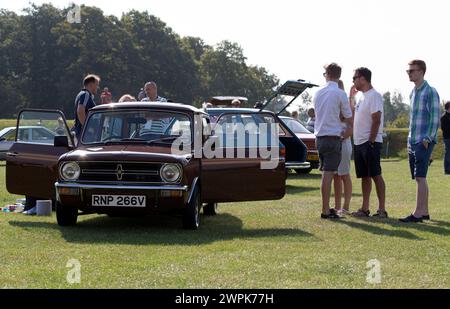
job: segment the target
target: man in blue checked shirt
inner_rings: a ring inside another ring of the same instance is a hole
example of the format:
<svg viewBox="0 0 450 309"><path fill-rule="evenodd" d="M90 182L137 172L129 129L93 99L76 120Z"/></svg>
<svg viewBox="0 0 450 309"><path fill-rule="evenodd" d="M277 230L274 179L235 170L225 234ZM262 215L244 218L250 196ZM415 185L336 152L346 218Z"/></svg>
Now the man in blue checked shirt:
<svg viewBox="0 0 450 309"><path fill-rule="evenodd" d="M437 142L437 135L440 119L440 100L437 91L428 84L424 79L426 68L425 62L421 60L414 60L409 63L409 69L406 71L410 79L415 85L410 97L411 102L410 123L408 141L408 146L409 160L412 178L416 179L417 187L417 193L416 208L414 213L407 217L400 219L401 222L420 222L430 219L428 208L429 190L426 178L428 169L429 162L434 146Z"/></svg>

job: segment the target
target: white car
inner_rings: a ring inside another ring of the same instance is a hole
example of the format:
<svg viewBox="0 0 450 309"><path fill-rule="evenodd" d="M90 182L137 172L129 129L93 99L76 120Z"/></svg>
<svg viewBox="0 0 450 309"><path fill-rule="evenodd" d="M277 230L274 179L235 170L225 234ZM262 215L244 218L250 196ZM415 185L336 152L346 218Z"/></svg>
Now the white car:
<svg viewBox="0 0 450 309"><path fill-rule="evenodd" d="M58 134L45 127L39 126L23 126L19 128L18 140L25 141L30 143L45 144L53 144L54 136ZM6 127L0 131L0 160L6 160L6 154L9 150L12 145L15 141L16 133L16 127Z"/></svg>

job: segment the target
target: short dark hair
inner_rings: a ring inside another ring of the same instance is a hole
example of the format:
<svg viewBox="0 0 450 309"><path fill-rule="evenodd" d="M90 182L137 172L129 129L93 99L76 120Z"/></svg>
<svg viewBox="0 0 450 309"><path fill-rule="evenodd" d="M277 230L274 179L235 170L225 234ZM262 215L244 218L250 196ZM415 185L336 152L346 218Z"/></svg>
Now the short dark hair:
<svg viewBox="0 0 450 309"><path fill-rule="evenodd" d="M83 85L86 86L89 84L96 82L96 81L100 82L100 77L96 75L92 74L88 74L83 80Z"/></svg>
<svg viewBox="0 0 450 309"><path fill-rule="evenodd" d="M324 66L324 70L325 69L328 76L334 79L339 79L341 76L342 69L338 64L333 62Z"/></svg>
<svg viewBox="0 0 450 309"><path fill-rule="evenodd" d="M426 63L422 60L421 60L416 59L411 61L407 64L410 65L415 65L419 66L420 70L422 70L424 73L425 75L426 69Z"/></svg>
<svg viewBox="0 0 450 309"><path fill-rule="evenodd" d="M364 67L359 67L361 68L357 68L355 71L358 75L364 77L365 80L369 83L371 83L371 78L372 74L370 70L369 69Z"/></svg>
<svg viewBox="0 0 450 309"><path fill-rule="evenodd" d="M447 111L450 107L450 101L447 101L444 106L445 110Z"/></svg>

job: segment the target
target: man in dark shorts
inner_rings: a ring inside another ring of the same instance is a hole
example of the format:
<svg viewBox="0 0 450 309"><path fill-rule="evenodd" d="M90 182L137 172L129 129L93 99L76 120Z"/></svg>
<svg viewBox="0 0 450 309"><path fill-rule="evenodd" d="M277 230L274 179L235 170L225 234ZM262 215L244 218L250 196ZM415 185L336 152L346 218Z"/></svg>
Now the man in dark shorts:
<svg viewBox="0 0 450 309"><path fill-rule="evenodd" d="M358 217L369 217L370 213L369 205L372 186L372 179L375 184L379 204L377 212L372 216L386 219L388 215L385 209L385 183L382 176L381 163L381 156L383 125L384 112L383 107L383 100L381 94L374 89L371 83L371 78L372 74L369 69L362 67L354 70L353 82L356 89L361 92L358 98L355 108L354 133L354 159L357 178L361 178L363 198L362 207L351 215Z"/></svg>
<svg viewBox="0 0 450 309"><path fill-rule="evenodd" d="M329 205L331 192L331 184L334 176L337 172L341 158L341 147L342 140L350 136L352 132L352 113L347 95L343 90L339 89L338 84L342 70L340 66L335 63L324 66L325 70L324 74L327 84L319 89L316 93L313 100L316 118L315 121L314 132L316 136L316 143L319 155L320 165L320 169L322 172L321 193L322 197L322 211L321 218L326 219L338 219L340 218L334 209L330 209ZM343 133L340 115L342 113L347 124L347 128Z"/></svg>
<svg viewBox="0 0 450 309"><path fill-rule="evenodd" d="M408 150L411 174L412 178L416 180L417 186L416 210L412 214L404 218L398 219L402 222L420 222L430 219L428 205L429 190L426 178L428 170L429 162L434 146L437 142L437 134L439 126L440 116L440 100L437 91L424 80L424 75L426 71L426 65L424 61L420 60L414 60L409 63L409 68L407 71L410 81L414 82L415 86L410 96L411 104L409 133L408 138Z"/></svg>

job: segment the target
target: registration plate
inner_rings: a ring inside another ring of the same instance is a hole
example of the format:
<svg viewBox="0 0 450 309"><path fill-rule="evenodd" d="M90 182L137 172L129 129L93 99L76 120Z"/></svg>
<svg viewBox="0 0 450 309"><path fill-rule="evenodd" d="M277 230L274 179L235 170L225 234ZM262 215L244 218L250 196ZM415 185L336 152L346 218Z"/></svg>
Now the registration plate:
<svg viewBox="0 0 450 309"><path fill-rule="evenodd" d="M139 195L135 196L129 195L92 195L92 206L103 206L126 207L146 207L146 195Z"/></svg>
<svg viewBox="0 0 450 309"><path fill-rule="evenodd" d="M316 154L308 154L307 157L307 161L317 161L319 160L319 156Z"/></svg>

